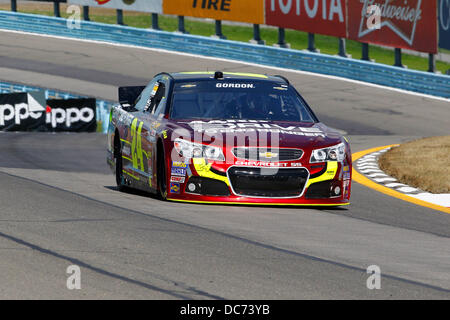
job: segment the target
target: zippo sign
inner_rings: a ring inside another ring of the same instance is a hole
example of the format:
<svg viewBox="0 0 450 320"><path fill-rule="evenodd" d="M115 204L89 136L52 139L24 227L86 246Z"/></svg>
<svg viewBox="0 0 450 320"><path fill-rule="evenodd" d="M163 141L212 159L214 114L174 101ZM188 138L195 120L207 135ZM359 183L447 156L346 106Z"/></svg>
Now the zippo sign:
<svg viewBox="0 0 450 320"><path fill-rule="evenodd" d="M0 95L0 130L7 131L61 131L84 132L95 132L97 127L96 118L96 99L45 100L45 96L43 92L35 92L31 93L18 93L4 94Z"/></svg>
<svg viewBox="0 0 450 320"><path fill-rule="evenodd" d="M45 96L43 92L37 92L32 94L28 93L22 93L0 94L0 131L46 131L45 114L46 114L45 101Z"/></svg>
<svg viewBox="0 0 450 320"><path fill-rule="evenodd" d="M371 43L399 48L411 49L417 51L432 53L437 53L437 1L433 0L350 0L348 3L348 35L350 39L365 43Z"/></svg>
<svg viewBox="0 0 450 320"><path fill-rule="evenodd" d="M58 99L52 100L48 100L46 110L47 110L46 119L46 123L49 131L66 131L79 132L95 132L97 127L96 118L96 99L70 99L64 100Z"/></svg>
<svg viewBox="0 0 450 320"><path fill-rule="evenodd" d="M266 24L286 28L304 31L311 33L315 33L339 37L346 37L346 0L265 0Z"/></svg>

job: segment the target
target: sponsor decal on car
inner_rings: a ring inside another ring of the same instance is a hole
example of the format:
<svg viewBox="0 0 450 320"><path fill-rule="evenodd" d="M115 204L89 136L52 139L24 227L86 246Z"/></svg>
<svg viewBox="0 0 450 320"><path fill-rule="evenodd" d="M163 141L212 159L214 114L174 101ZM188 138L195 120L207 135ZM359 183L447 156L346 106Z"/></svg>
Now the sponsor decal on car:
<svg viewBox="0 0 450 320"><path fill-rule="evenodd" d="M127 144L125 144L122 149L122 153L126 155L131 155L131 149L129 145Z"/></svg>
<svg viewBox="0 0 450 320"><path fill-rule="evenodd" d="M134 116L133 115L126 112L122 109L113 108L114 111L113 118L118 118L118 122L124 125L125 126L130 126L134 118Z"/></svg>
<svg viewBox="0 0 450 320"><path fill-rule="evenodd" d="M177 176L171 176L170 181L171 182L184 183L185 181L185 177Z"/></svg>
<svg viewBox="0 0 450 320"><path fill-rule="evenodd" d="M153 169L152 171L153 165L153 160L151 155L149 153L147 161L148 167L148 173L151 174L153 173Z"/></svg>
<svg viewBox="0 0 450 320"><path fill-rule="evenodd" d="M159 122L154 122L151 127L152 128L156 129L160 127L161 125L161 123Z"/></svg>
<svg viewBox="0 0 450 320"><path fill-rule="evenodd" d="M344 166L342 170L343 170L343 179L345 180L349 180L351 176L349 166Z"/></svg>
<svg viewBox="0 0 450 320"><path fill-rule="evenodd" d="M291 167L302 167L303 166L302 163L296 162L295 163L291 163Z"/></svg>
<svg viewBox="0 0 450 320"><path fill-rule="evenodd" d="M236 165L245 166L267 167L287 167L289 163L273 162L254 161L236 161Z"/></svg>
<svg viewBox="0 0 450 320"><path fill-rule="evenodd" d="M176 161L172 161L172 167L177 168L187 168L187 164L183 162Z"/></svg>
<svg viewBox="0 0 450 320"><path fill-rule="evenodd" d="M198 86L195 84L189 84L185 85L182 85L181 88L192 88Z"/></svg>
<svg viewBox="0 0 450 320"><path fill-rule="evenodd" d="M344 194L344 198L348 199L349 197L349 192L350 180L347 180L343 182Z"/></svg>
<svg viewBox="0 0 450 320"><path fill-rule="evenodd" d="M314 127L284 126L273 123L263 120L212 120L210 121L194 121L188 122L192 129L200 133L246 133L244 132L277 133L304 136L317 136L326 137L325 133L320 128Z"/></svg>
<svg viewBox="0 0 450 320"><path fill-rule="evenodd" d="M170 183L170 192L175 194L179 194L181 189L179 183Z"/></svg>
<svg viewBox="0 0 450 320"><path fill-rule="evenodd" d="M278 158L278 153L270 152L261 152L259 153L260 157L267 158L267 159Z"/></svg>
<svg viewBox="0 0 450 320"><path fill-rule="evenodd" d="M186 169L182 168L180 168L172 167L171 170L171 175L180 176L185 176L186 174Z"/></svg>
<svg viewBox="0 0 450 320"><path fill-rule="evenodd" d="M238 88L245 89L252 88L256 88L254 84L250 83L217 83L216 86L218 88Z"/></svg>

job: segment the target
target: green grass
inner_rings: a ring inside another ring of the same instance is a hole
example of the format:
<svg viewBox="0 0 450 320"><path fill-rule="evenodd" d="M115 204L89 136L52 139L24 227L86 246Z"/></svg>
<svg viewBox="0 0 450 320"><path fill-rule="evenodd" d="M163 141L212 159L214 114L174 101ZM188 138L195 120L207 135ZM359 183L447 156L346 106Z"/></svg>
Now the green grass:
<svg viewBox="0 0 450 320"><path fill-rule="evenodd" d="M223 25L222 30L227 39L237 41L248 42L253 36L253 28L245 26ZM215 33L215 28L214 23L185 19L185 30L194 35L209 36ZM334 55L338 53L338 39L330 36L316 35L315 39L317 47L321 53ZM286 42L290 43L292 49L302 50L308 47L308 38L307 33L293 30L286 30L285 36ZM374 46L370 46L370 58L381 64L393 65L394 61L394 51ZM129 26L139 28L150 28L151 24L151 16L148 14L136 14L128 15L124 12L124 23ZM402 56L404 66L405 65L410 69L425 71L428 69L428 59L412 55L404 54ZM178 18L159 15L159 25L162 30L169 31L176 31L178 27ZM265 40L268 46L278 42L278 32L276 28L269 28L261 26L261 38ZM361 59L361 44L355 41L347 40L346 45L347 53L352 55L354 59ZM97 14L90 14L91 21L112 24L116 24L116 16L112 14L99 15ZM436 61L436 69L443 73L450 69L450 63ZM18 10L22 12L52 16L53 11L33 10ZM69 15L61 10L62 16L66 18ZM450 54L450 51L441 49L440 51Z"/></svg>

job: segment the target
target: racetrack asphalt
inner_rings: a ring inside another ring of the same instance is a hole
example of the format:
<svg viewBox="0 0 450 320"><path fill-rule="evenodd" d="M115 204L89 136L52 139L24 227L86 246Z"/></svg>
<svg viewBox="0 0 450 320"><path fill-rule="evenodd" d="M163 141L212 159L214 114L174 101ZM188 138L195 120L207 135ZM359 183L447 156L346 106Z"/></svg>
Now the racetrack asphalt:
<svg viewBox="0 0 450 320"><path fill-rule="evenodd" d="M252 207L189 204L162 202L149 195L137 192L121 193L115 189L113 176L106 167L105 135L95 134L0 133L0 284L0 298L174 299L327 299L409 299L450 299L450 215L395 199L355 183L350 207L337 209ZM411 140L425 136L449 134L449 103L350 82L235 63L115 46L0 32L0 79L115 100L118 85L143 85L155 74L162 71L216 70L281 74L287 77L303 95L324 123L346 132L354 151ZM68 290L66 268L73 264L80 266L82 274L82 290ZM378 264L382 274L382 289L368 291L366 267Z"/></svg>

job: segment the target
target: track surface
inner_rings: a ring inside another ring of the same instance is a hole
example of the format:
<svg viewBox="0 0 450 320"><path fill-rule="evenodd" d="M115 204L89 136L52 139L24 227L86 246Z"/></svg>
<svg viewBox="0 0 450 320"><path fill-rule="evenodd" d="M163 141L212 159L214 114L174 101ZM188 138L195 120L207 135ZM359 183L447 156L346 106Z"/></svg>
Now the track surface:
<svg viewBox="0 0 450 320"><path fill-rule="evenodd" d="M0 133L0 298L137 298L154 299L267 298L282 299L319 298L450 298L450 215L394 199L354 183L351 207L331 210L198 205L161 202L146 194L117 192L114 186L114 179L105 167L105 136L98 134L46 134ZM354 151L410 140L416 137L449 134L449 103L332 79L247 66L243 64L211 60L143 50L0 32L0 79L65 90L115 100L117 85L145 84L157 71L216 70L281 74L287 76L311 104L321 120L329 125L347 132ZM66 268L73 264L80 265L82 274L82 290L66 290ZM367 290L365 268L374 264L380 266L382 274L382 290Z"/></svg>

